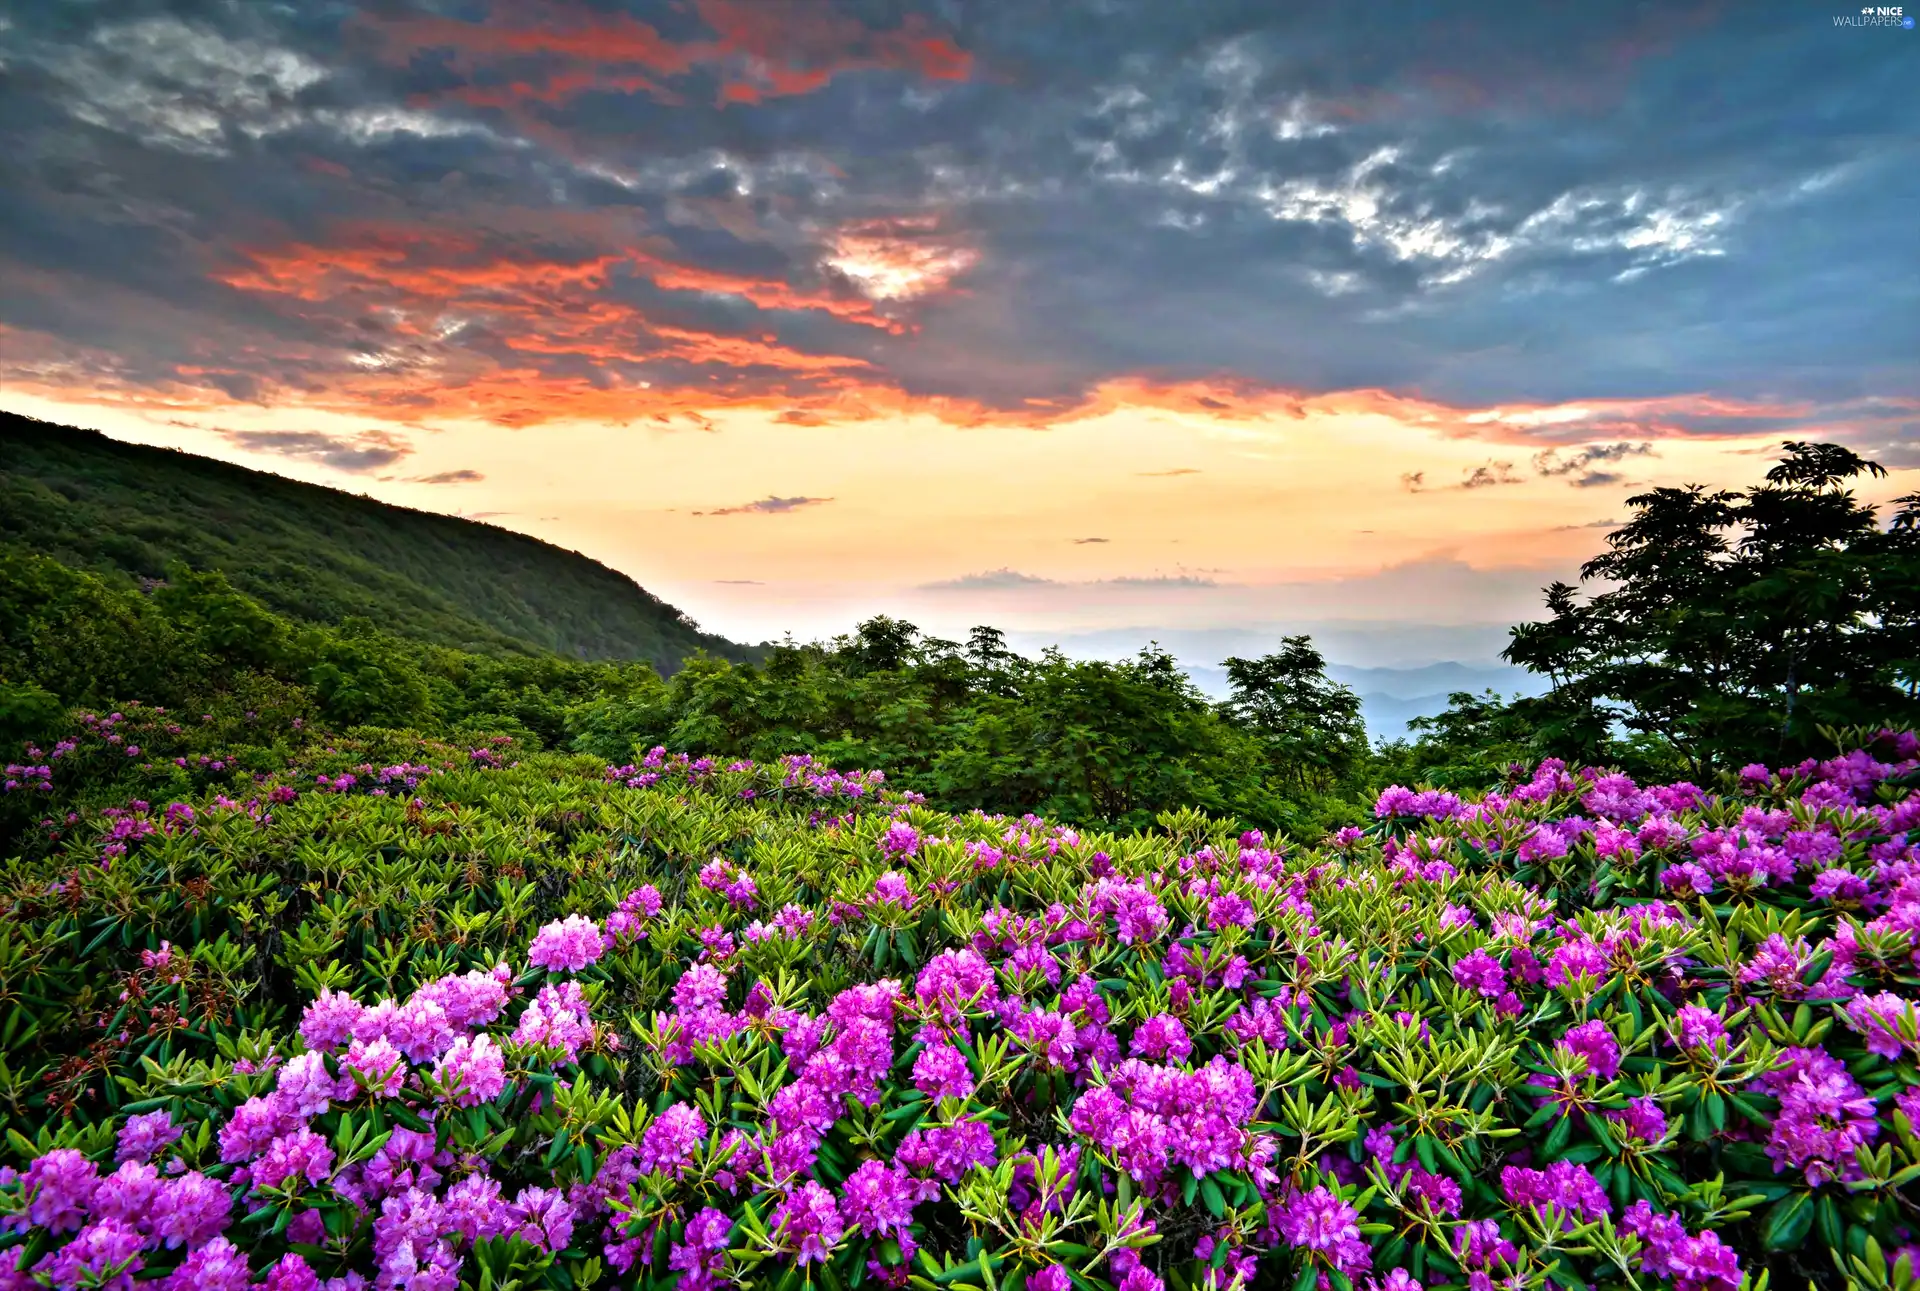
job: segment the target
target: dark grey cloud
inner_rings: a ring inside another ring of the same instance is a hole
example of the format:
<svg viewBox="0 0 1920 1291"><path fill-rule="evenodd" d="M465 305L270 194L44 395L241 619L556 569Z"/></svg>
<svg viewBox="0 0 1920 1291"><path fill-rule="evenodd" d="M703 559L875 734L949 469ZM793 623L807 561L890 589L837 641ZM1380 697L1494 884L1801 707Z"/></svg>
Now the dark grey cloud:
<svg viewBox="0 0 1920 1291"><path fill-rule="evenodd" d="M918 590L945 592L977 591L1048 586L1056 585L1053 580L1023 573L1007 568L1002 568L923 584Z"/></svg>
<svg viewBox="0 0 1920 1291"><path fill-rule="evenodd" d="M49 352L32 373L141 390L186 385L246 403L297 392L403 418L468 399L513 425L568 402L608 417L640 389L681 403L633 417L692 416L696 398L756 398L797 427L828 420L818 403L871 388L1005 409L1071 401L1117 375L1172 380L1221 374L1303 390L1379 387L1470 405L1710 393L1811 410L1780 419L1796 435L1826 407L1920 396L1920 258L1910 214L1920 203L1920 114L1908 32L1837 30L1818 7L1506 3L1396 16L1322 0L1281 7L1241 0L732 5L556 0L249 6L193 0L82 6L19 0L0 34L0 321ZM1896 461L1911 454L1912 407L1857 432ZM1590 487L1622 472L1595 458L1555 476ZM1620 443L1662 438L1668 428L1620 425ZM849 231L880 221L894 232L862 247Z"/></svg>
<svg viewBox="0 0 1920 1291"><path fill-rule="evenodd" d="M965 592L1022 590L1048 588L1090 591L1105 589L1185 589L1216 588L1224 585L1210 578L1193 574L1122 576L1090 580L1062 581L1028 574L1008 568L1001 568L923 584L915 590L930 592Z"/></svg>
<svg viewBox="0 0 1920 1291"><path fill-rule="evenodd" d="M720 516L742 514L785 514L804 508L831 502L831 497L809 497L803 496L785 497L770 496L764 499L740 505L704 511L694 511L693 515Z"/></svg>
<svg viewBox="0 0 1920 1291"><path fill-rule="evenodd" d="M1519 484L1524 483L1524 478L1514 474L1512 461L1491 461L1485 464L1467 470L1458 488L1470 490L1489 486Z"/></svg>
<svg viewBox="0 0 1920 1291"><path fill-rule="evenodd" d="M384 431L369 431L352 438L311 431L222 430L217 432L241 450L317 462L348 473L367 473L392 465L409 455L414 450L403 438Z"/></svg>
<svg viewBox="0 0 1920 1291"><path fill-rule="evenodd" d="M1105 544L1111 541L1107 538L1103 537L1086 537L1072 540L1075 545Z"/></svg>
<svg viewBox="0 0 1920 1291"><path fill-rule="evenodd" d="M1460 480L1449 484L1439 485L1429 482L1427 471L1404 472L1400 477L1401 487L1408 492L1426 492L1436 488L1471 490L1502 485L1519 485L1527 482L1526 477L1516 473L1513 461L1491 460L1481 465L1462 469Z"/></svg>
<svg viewBox="0 0 1920 1291"><path fill-rule="evenodd" d="M1095 581L1093 585L1128 588L1208 588L1221 586L1215 580L1201 576L1184 574L1160 576L1126 576Z"/></svg>
<svg viewBox="0 0 1920 1291"><path fill-rule="evenodd" d="M479 482L485 479L484 473L470 468L462 468L408 478L409 482L433 485L448 485Z"/></svg>
<svg viewBox="0 0 1920 1291"><path fill-rule="evenodd" d="M1651 442L1620 442L1609 444L1589 445L1563 455L1560 449L1547 449L1533 458L1533 466L1537 473L1548 476L1562 476L1579 473L1595 462L1616 462L1632 457L1657 455Z"/></svg>
<svg viewBox="0 0 1920 1291"><path fill-rule="evenodd" d="M1579 450L1564 451L1553 448L1535 453L1532 462L1535 474L1566 479L1575 488L1593 488L1626 482L1626 477L1622 473L1599 468L1599 463L1618 463L1632 457L1658 457L1648 439L1637 443L1621 442L1617 444L1591 444Z"/></svg>
<svg viewBox="0 0 1920 1291"><path fill-rule="evenodd" d="M1533 469L1539 475L1549 477L1564 477L1570 486L1584 488L1608 486L1626 482L1626 476L1621 471L1600 468L1597 464L1622 462L1628 458L1658 456L1651 441L1623 442L1589 445L1578 449L1564 452L1557 448L1544 450L1532 458Z"/></svg>

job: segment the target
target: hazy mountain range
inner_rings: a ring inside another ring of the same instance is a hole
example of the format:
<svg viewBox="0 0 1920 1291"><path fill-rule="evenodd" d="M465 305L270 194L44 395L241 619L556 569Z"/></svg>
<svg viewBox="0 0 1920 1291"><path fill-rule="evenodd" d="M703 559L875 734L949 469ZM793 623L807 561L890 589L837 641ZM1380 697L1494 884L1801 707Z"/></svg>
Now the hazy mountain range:
<svg viewBox="0 0 1920 1291"><path fill-rule="evenodd" d="M1276 625L1266 631L1235 629L1159 631L1141 628L1052 637L1036 633L1009 634L1010 643L1029 652L1053 643L1072 657L1120 658L1156 641L1174 655L1202 692L1219 699L1230 690L1221 661L1231 656L1252 657L1275 650L1282 635L1306 632L1329 659L1328 675L1358 692L1369 733L1377 739L1404 736L1408 720L1444 711L1449 693L1492 689L1505 696L1544 693L1544 679L1500 662L1496 656L1509 637L1506 624L1397 625L1391 638L1382 634L1378 623L1344 620Z"/></svg>

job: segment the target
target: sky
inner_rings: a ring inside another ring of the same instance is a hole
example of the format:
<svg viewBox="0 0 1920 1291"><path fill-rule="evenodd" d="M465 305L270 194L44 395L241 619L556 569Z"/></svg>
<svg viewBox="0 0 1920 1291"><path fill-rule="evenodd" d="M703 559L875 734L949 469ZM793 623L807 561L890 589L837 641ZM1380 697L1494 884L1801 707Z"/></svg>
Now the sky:
<svg viewBox="0 0 1920 1291"><path fill-rule="evenodd" d="M953 637L979 622L1104 653L1150 636L1216 645L1312 631L1335 659L1364 667L1489 660L1553 578L1572 578L1649 486L1756 483L1784 439L1841 441L1893 469L1871 497L1913 492L1920 459L1920 33L1831 0L1790 3L1279 5L1263 0L625 0L172 0L162 3L0 0L0 407L533 533L622 569L711 629L745 640L828 635L884 611Z"/></svg>

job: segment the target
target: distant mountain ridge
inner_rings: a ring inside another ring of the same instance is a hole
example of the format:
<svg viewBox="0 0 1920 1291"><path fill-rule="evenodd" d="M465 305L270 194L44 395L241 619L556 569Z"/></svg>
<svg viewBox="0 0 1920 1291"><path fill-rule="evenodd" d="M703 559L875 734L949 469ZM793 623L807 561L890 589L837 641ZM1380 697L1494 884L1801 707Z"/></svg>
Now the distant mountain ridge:
<svg viewBox="0 0 1920 1291"><path fill-rule="evenodd" d="M1366 667L1328 664L1327 676L1354 690L1361 699L1362 718L1371 737L1393 739L1409 736L1407 723L1416 718L1445 712L1450 694L1463 691L1476 694L1491 688L1505 699L1517 694L1540 695L1548 689L1544 678L1507 665L1476 665L1447 661L1412 668ZM1182 664L1197 687L1214 698L1224 698L1230 692L1224 668Z"/></svg>
<svg viewBox="0 0 1920 1291"><path fill-rule="evenodd" d="M1545 694L1548 679L1495 659L1508 637L1509 627L1489 624L1404 624L1401 641L1374 639L1367 624L1349 621L1295 622L1282 625L1217 629L1149 628L1105 629L1052 638L1033 632L1009 633L1009 640L1026 649L1054 642L1071 657L1120 659L1153 641L1167 649L1199 690L1215 700L1227 698L1231 689L1220 661L1231 655L1257 657L1278 648L1282 636L1296 631L1311 635L1323 654L1379 659L1455 651L1481 662L1444 660L1394 666L1329 662L1326 675L1356 692L1361 700L1361 715L1371 738L1408 738L1408 721L1445 712L1451 693L1493 690L1505 698Z"/></svg>
<svg viewBox="0 0 1920 1291"><path fill-rule="evenodd" d="M646 660L665 674L698 651L737 661L755 661L764 652L706 632L629 577L576 552L478 521L419 511L174 450L124 443L96 433L0 411L0 542L100 572L158 579L171 559L224 572L234 586L287 616L328 624L361 616L400 636L489 653L547 651L586 660Z"/></svg>

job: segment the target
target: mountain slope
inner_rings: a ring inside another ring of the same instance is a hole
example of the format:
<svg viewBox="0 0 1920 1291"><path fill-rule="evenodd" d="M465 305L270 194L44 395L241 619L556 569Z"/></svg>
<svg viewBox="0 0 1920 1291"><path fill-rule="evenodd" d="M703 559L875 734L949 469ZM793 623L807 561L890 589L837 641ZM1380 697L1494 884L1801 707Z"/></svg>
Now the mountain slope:
<svg viewBox="0 0 1920 1291"><path fill-rule="evenodd" d="M81 567L157 579L172 559L225 572L235 586L288 616L332 624L356 615L414 639L494 653L548 650L582 659L645 660L667 673L696 650L735 660L758 658L759 651L704 632L631 579L589 558L495 526L414 510L173 450L121 443L101 435L0 411L0 540Z"/></svg>

